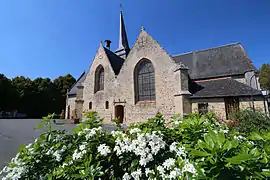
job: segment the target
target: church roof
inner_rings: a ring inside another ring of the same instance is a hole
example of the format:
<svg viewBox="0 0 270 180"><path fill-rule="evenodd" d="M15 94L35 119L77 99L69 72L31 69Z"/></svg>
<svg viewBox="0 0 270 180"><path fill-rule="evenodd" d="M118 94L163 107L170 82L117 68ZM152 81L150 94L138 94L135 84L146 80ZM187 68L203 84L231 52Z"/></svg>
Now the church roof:
<svg viewBox="0 0 270 180"><path fill-rule="evenodd" d="M122 66L122 64L123 64L125 60L120 57L108 49L104 47L105 52L107 56L114 71L115 75L118 75Z"/></svg>
<svg viewBox="0 0 270 180"><path fill-rule="evenodd" d="M189 74L192 79L202 79L215 77L219 77L231 75L236 75L243 74L248 71L252 70L256 70L250 59L245 51L243 47L240 43L236 43L213 48L187 53L179 55L171 56L177 64L182 63L186 65L189 69Z"/></svg>
<svg viewBox="0 0 270 180"><path fill-rule="evenodd" d="M191 82L189 88L190 86L190 91L193 95L189 98L201 98L220 97L241 96L248 96L253 95L255 96L262 95L261 91L260 91L249 86L245 84L239 82L231 78L222 78L224 79L208 80L195 82Z"/></svg>
<svg viewBox="0 0 270 180"><path fill-rule="evenodd" d="M83 83L86 77L86 73L84 71L79 78L77 80L72 86L69 92L68 93L69 96L74 95L78 94L77 93L77 85L81 85L81 83Z"/></svg>

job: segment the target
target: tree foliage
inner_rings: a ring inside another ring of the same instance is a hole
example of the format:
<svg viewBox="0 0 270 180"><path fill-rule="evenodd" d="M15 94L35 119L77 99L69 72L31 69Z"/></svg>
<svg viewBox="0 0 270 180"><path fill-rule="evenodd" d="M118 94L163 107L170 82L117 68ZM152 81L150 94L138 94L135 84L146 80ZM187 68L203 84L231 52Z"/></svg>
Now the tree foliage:
<svg viewBox="0 0 270 180"><path fill-rule="evenodd" d="M18 76L12 79L9 79L2 74L0 74L0 111L9 112L16 111L20 113L26 114L30 118L39 118L44 116L49 113L53 113L60 114L65 107L66 94L67 90L74 84L75 78L69 74L65 76L61 76L57 78L52 81L48 78L43 78L39 77L33 80L22 76Z"/></svg>
<svg viewBox="0 0 270 180"><path fill-rule="evenodd" d="M259 70L259 80L261 88L265 88L269 90L270 90L270 64L263 64Z"/></svg>

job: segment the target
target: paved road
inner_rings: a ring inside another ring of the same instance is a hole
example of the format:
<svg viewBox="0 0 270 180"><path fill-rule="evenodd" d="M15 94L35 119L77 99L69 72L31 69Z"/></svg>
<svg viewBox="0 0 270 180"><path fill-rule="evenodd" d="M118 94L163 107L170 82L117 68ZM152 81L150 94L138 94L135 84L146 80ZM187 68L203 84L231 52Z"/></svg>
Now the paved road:
<svg viewBox="0 0 270 180"><path fill-rule="evenodd" d="M39 130L34 130L37 126L41 120L39 119L0 119L0 172L4 166L8 164L12 158L16 155L21 145L28 144L34 141L34 139L40 135L41 131ZM55 129L64 129L70 132L71 132L75 125L71 123L72 122L68 120L64 121L62 120L60 124L54 125ZM104 128L110 130L114 129L115 128L111 125L104 125Z"/></svg>

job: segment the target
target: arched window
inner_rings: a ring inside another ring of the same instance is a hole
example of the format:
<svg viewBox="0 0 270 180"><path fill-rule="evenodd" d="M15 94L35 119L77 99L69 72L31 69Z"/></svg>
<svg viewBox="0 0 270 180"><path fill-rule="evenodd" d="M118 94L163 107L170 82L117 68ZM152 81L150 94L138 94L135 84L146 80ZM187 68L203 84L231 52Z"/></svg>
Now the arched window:
<svg viewBox="0 0 270 180"><path fill-rule="evenodd" d="M136 65L134 73L135 83L135 96L136 102L141 101L155 101L156 98L155 93L155 75L154 68L151 62L147 59L143 59Z"/></svg>
<svg viewBox="0 0 270 180"><path fill-rule="evenodd" d="M99 91L104 90L104 69L101 65L96 69L95 76L95 92Z"/></svg>

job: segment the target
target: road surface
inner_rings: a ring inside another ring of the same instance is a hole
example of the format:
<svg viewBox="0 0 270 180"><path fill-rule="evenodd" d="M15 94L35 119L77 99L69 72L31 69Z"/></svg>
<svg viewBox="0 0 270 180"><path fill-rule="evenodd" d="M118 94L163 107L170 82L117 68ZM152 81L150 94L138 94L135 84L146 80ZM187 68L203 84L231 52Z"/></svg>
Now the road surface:
<svg viewBox="0 0 270 180"><path fill-rule="evenodd" d="M34 139L40 135L41 131L42 130L34 130L37 126L41 120L39 119L0 119L0 171L4 168L17 153L18 152L21 145L28 144L34 141ZM54 123L54 128L57 129L64 129L70 132L71 132L74 127L76 127L76 125L72 124L70 120L63 120L59 121L57 120L55 121L60 122L55 125ZM110 130L114 129L114 126L110 125L103 125L104 128L110 131Z"/></svg>

